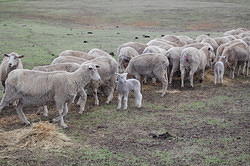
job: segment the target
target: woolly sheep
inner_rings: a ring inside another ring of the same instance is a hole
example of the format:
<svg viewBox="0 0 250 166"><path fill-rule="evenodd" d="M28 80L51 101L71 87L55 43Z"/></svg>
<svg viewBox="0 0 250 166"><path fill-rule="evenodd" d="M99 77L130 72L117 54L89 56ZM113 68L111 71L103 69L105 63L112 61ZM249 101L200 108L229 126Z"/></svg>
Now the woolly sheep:
<svg viewBox="0 0 250 166"><path fill-rule="evenodd" d="M87 97L84 88L91 80L100 80L100 77L97 71L97 65L93 64L84 64L79 67L79 69L72 73L66 72L48 72L36 71L24 69L17 69L11 72L8 77L6 81L6 92L3 97L0 104L0 111L6 106L15 101L19 101L18 102L16 109L19 117L25 124L29 125L30 123L27 119L22 110L24 106L33 105L37 106L41 106L46 105L52 102L55 102L57 110L59 111L59 116L53 119L54 122L60 121L60 126L66 128L67 126L64 122L63 117L67 114L68 110L67 104L71 103L74 99L74 98L78 92L84 101L81 106L79 113L83 113Z"/></svg>
<svg viewBox="0 0 250 166"><path fill-rule="evenodd" d="M214 84L217 85L215 84L219 83L223 84L224 68L224 65L226 57L224 56L220 56L217 62L215 63L214 68Z"/></svg>
<svg viewBox="0 0 250 166"><path fill-rule="evenodd" d="M4 57L0 66L0 76L2 85L4 89L5 92L5 82L7 78L9 73L14 70L17 69L22 69L23 67L21 59L22 58L25 56L21 55L20 55L14 52L8 54L4 54Z"/></svg>

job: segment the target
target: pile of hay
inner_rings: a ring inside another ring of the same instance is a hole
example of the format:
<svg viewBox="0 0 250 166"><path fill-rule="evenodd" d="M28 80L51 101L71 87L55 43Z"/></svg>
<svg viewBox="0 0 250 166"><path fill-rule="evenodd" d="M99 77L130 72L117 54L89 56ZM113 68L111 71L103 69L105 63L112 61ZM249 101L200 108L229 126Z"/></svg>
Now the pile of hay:
<svg viewBox="0 0 250 166"><path fill-rule="evenodd" d="M31 148L36 149L34 148L51 149L58 149L63 148L63 147L72 145L72 143L70 139L64 134L59 132L58 126L57 128L54 124L51 124L47 122L40 122L38 123L34 123L31 127L13 130L11 131L4 131L0 130L0 147L3 147L8 149L25 148Z"/></svg>

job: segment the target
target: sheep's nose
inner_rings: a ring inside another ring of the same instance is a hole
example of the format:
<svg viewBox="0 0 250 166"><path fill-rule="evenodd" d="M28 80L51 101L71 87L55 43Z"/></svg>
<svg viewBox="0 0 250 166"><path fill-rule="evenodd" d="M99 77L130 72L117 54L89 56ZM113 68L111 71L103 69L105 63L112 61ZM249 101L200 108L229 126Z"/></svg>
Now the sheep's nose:
<svg viewBox="0 0 250 166"><path fill-rule="evenodd" d="M9 67L13 66L10 64L9 64L8 63Z"/></svg>

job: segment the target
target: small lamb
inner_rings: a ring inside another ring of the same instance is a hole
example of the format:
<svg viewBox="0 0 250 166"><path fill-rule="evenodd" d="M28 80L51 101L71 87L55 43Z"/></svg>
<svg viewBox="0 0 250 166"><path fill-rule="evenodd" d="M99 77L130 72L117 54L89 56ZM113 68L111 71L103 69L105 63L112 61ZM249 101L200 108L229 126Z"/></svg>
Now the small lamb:
<svg viewBox="0 0 250 166"><path fill-rule="evenodd" d="M118 105L117 109L121 109L122 104L122 100L124 105L123 108L125 111L127 108L128 96L130 91L134 91L135 97L135 105L139 108L141 108L142 98L141 89L141 85L139 81L135 79L127 79L127 74L129 73L121 73L123 74L116 73L117 77L117 82L118 100Z"/></svg>
<svg viewBox="0 0 250 166"><path fill-rule="evenodd" d="M215 63L214 68L214 84L217 85L215 84L219 83L223 84L224 68L224 65L226 58L225 56L219 56L219 58L217 62Z"/></svg>

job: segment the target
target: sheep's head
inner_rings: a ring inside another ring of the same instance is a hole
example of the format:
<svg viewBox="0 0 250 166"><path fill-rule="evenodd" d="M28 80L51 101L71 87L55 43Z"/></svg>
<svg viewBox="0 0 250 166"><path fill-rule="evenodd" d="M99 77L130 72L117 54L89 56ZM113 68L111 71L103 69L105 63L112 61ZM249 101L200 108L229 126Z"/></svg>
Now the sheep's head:
<svg viewBox="0 0 250 166"><path fill-rule="evenodd" d="M90 75L90 78L95 81L97 81L101 80L101 78L99 74L97 69L101 67L100 66L95 64L89 64L87 70Z"/></svg>
<svg viewBox="0 0 250 166"><path fill-rule="evenodd" d="M21 55L20 55L14 52L13 52L9 54L4 54L5 57L8 57L8 66L10 69L14 69L17 68L17 67L19 63L19 58L23 58L25 56Z"/></svg>

